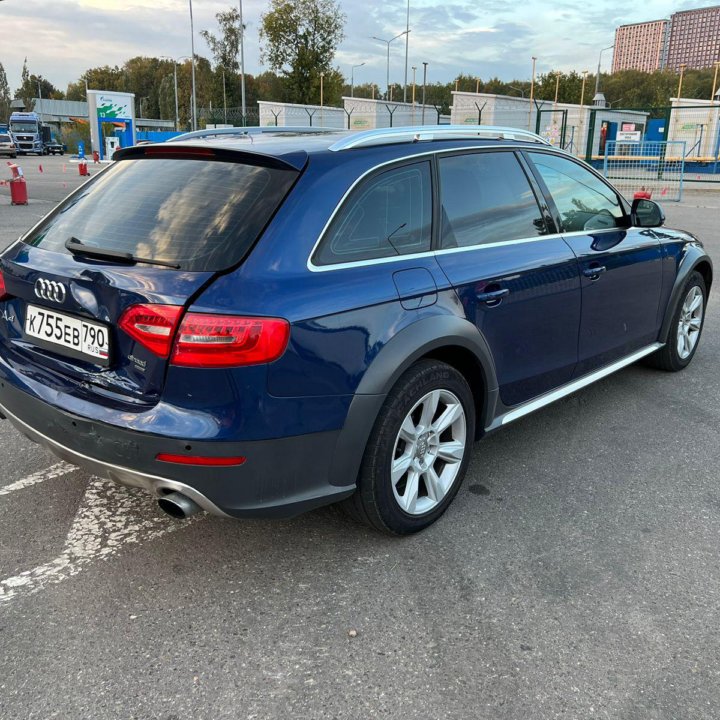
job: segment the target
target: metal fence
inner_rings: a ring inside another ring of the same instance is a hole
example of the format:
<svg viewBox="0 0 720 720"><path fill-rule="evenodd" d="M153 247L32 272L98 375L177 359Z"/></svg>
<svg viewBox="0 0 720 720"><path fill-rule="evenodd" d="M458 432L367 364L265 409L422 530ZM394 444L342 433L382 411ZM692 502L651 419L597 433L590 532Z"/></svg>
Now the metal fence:
<svg viewBox="0 0 720 720"><path fill-rule="evenodd" d="M682 199L685 165L686 143L682 141L633 142L609 141L606 145L603 167L603 174L631 201L636 194L660 201L678 201Z"/></svg>

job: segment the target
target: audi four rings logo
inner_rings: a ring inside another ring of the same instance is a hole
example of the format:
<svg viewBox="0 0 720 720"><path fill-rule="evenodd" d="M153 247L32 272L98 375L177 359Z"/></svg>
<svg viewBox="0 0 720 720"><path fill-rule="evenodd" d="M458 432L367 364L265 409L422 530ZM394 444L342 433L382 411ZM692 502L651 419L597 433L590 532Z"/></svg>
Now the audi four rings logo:
<svg viewBox="0 0 720 720"><path fill-rule="evenodd" d="M39 298L60 303L64 302L66 295L66 290L64 285L58 282L44 279L38 279L35 284L34 289L35 295Z"/></svg>

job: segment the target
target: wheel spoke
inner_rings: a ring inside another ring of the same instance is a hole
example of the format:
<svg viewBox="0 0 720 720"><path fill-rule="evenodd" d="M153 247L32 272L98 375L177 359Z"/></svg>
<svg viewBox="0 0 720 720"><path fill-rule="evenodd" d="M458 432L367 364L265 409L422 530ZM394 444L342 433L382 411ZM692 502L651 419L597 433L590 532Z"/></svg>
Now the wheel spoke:
<svg viewBox="0 0 720 720"><path fill-rule="evenodd" d="M462 461L465 450L465 444L460 441L447 441L449 442L440 443L437 453L437 457L448 463L458 463Z"/></svg>
<svg viewBox="0 0 720 720"><path fill-rule="evenodd" d="M433 419L437 411L438 405L440 401L441 394L439 390L435 390L428 394L423 401L423 407L420 420L419 425L426 429L430 427Z"/></svg>
<svg viewBox="0 0 720 720"><path fill-rule="evenodd" d="M440 502L444 497L446 493L446 489L441 479L431 465L423 475L428 494L428 499L434 502Z"/></svg>
<svg viewBox="0 0 720 720"><path fill-rule="evenodd" d="M677 341L677 352L680 357L684 358L685 354L684 345L684 336L681 327L678 332Z"/></svg>
<svg viewBox="0 0 720 720"><path fill-rule="evenodd" d="M408 451L402 456L393 462L391 470L391 478L393 486L397 486L398 483L408 471L412 462L412 452Z"/></svg>
<svg viewBox="0 0 720 720"><path fill-rule="evenodd" d="M401 497L401 503L406 512L411 514L415 512L415 507L417 502L419 489L419 473L412 469L408 474L407 481L404 494Z"/></svg>
<svg viewBox="0 0 720 720"><path fill-rule="evenodd" d="M441 415L432 425L433 431L440 435L458 419L463 416L463 409L460 403L453 403L448 405Z"/></svg>
<svg viewBox="0 0 720 720"><path fill-rule="evenodd" d="M702 324L702 318L700 317L693 317L689 319L689 324L694 330L699 330Z"/></svg>
<svg viewBox="0 0 720 720"><path fill-rule="evenodd" d="M412 420L411 416L409 414L405 419L400 429L399 437L408 443L414 443L417 438L417 429Z"/></svg>
<svg viewBox="0 0 720 720"><path fill-rule="evenodd" d="M687 308L687 313L693 313L699 307L702 302L702 295L696 287L696 294L693 295L692 298L688 297L689 305Z"/></svg>

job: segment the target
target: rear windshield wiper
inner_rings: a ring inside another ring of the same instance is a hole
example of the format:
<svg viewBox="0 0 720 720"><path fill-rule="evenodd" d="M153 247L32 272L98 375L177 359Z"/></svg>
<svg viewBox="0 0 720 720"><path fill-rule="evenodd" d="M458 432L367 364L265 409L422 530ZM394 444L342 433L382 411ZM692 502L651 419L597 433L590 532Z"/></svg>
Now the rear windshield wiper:
<svg viewBox="0 0 720 720"><path fill-rule="evenodd" d="M91 258L103 259L121 263L132 264L144 264L168 267L175 269L180 269L180 265L171 262L151 259L138 258L130 253L109 249L85 245L77 237L70 237L65 243L65 247L74 255L79 255Z"/></svg>

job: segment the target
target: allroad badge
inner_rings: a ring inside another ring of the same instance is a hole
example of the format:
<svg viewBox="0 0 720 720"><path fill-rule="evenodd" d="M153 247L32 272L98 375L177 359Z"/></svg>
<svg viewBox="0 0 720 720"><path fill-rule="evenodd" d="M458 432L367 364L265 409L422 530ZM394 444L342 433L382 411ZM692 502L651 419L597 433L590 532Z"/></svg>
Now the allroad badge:
<svg viewBox="0 0 720 720"><path fill-rule="evenodd" d="M63 284L55 281L43 279L38 279L34 286L34 293L38 298L55 302L60 303L64 302L66 295L66 289Z"/></svg>

